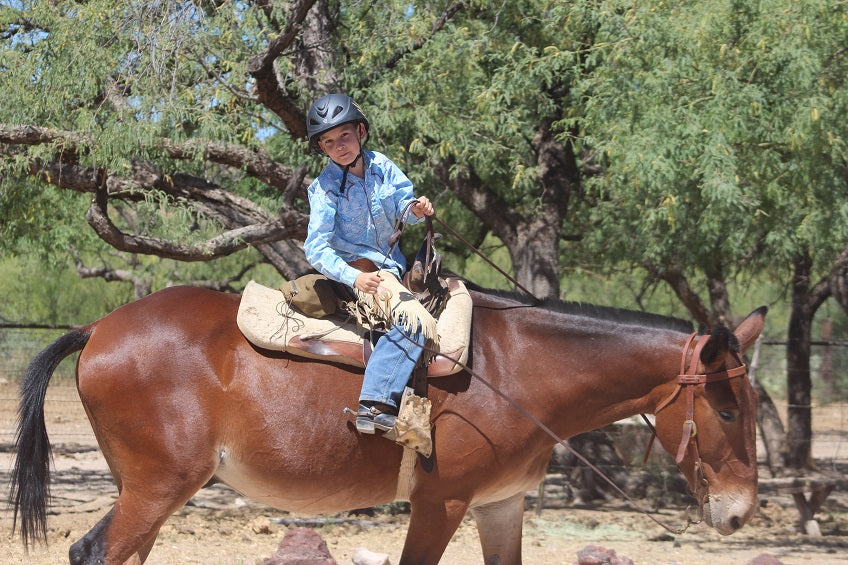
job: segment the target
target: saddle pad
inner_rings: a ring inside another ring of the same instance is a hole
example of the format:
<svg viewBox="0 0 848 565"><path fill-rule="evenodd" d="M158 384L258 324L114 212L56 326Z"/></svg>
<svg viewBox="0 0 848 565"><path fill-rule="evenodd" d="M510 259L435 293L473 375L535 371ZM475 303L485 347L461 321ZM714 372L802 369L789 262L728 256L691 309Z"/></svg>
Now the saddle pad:
<svg viewBox="0 0 848 565"><path fill-rule="evenodd" d="M364 335L354 319L345 319L336 315L318 319L309 317L290 305L281 291L250 281L244 289L238 311L237 324L246 339L255 345L267 349L286 352L309 358L320 359L364 368ZM442 376L458 372L467 361L470 338L472 300L462 281L455 279L447 279L450 295L443 312L437 321L440 355L435 356L428 367L428 376Z"/></svg>

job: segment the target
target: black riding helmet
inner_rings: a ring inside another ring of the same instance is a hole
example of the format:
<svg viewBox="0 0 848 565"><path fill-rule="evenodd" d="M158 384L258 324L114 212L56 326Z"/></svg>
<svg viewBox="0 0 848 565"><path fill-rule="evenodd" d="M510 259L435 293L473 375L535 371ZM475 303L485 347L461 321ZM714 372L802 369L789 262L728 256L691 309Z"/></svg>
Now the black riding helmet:
<svg viewBox="0 0 848 565"><path fill-rule="evenodd" d="M360 122L364 124L367 133L369 127L369 123L358 105L347 95L335 93L323 96L314 102L308 112L306 121L309 144L313 151L320 152L318 145L318 138L324 133L334 128L347 123Z"/></svg>

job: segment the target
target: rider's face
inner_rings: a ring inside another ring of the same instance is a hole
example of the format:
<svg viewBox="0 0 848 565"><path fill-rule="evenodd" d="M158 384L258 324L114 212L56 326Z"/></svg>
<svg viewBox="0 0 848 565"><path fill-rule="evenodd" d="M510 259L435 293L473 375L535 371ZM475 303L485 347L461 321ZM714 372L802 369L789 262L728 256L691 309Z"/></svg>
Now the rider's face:
<svg viewBox="0 0 848 565"><path fill-rule="evenodd" d="M361 141L365 133L364 126L359 123L344 124L326 132L319 137L318 144L321 149L334 161L340 165L344 166L348 165L354 161L360 153Z"/></svg>

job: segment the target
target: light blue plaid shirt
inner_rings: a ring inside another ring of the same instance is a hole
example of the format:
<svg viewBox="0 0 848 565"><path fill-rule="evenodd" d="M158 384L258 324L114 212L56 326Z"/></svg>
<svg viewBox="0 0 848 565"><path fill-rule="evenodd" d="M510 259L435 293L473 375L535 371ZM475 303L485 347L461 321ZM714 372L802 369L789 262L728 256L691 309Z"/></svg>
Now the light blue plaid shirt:
<svg viewBox="0 0 848 565"><path fill-rule="evenodd" d="M400 279L406 269L406 262L398 244L390 252L388 240L393 233L396 220L410 201L415 200L412 183L400 169L384 155L378 152L364 151L365 179L348 173L344 192L339 191L344 169L332 161L308 188L310 215L307 237L304 246L307 260L320 272L330 278L353 287L354 282L360 271L346 264L359 258L367 258L383 269L394 272ZM405 220L412 225L422 220L409 211Z"/></svg>

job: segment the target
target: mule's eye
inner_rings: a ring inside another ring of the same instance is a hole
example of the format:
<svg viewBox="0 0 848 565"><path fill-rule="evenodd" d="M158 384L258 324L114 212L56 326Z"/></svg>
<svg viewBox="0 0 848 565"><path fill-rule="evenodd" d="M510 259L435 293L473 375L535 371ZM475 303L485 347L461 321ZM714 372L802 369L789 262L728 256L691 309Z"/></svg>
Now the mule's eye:
<svg viewBox="0 0 848 565"><path fill-rule="evenodd" d="M730 423L736 421L736 416L735 412L726 410L718 410L718 414L721 419L726 422Z"/></svg>

